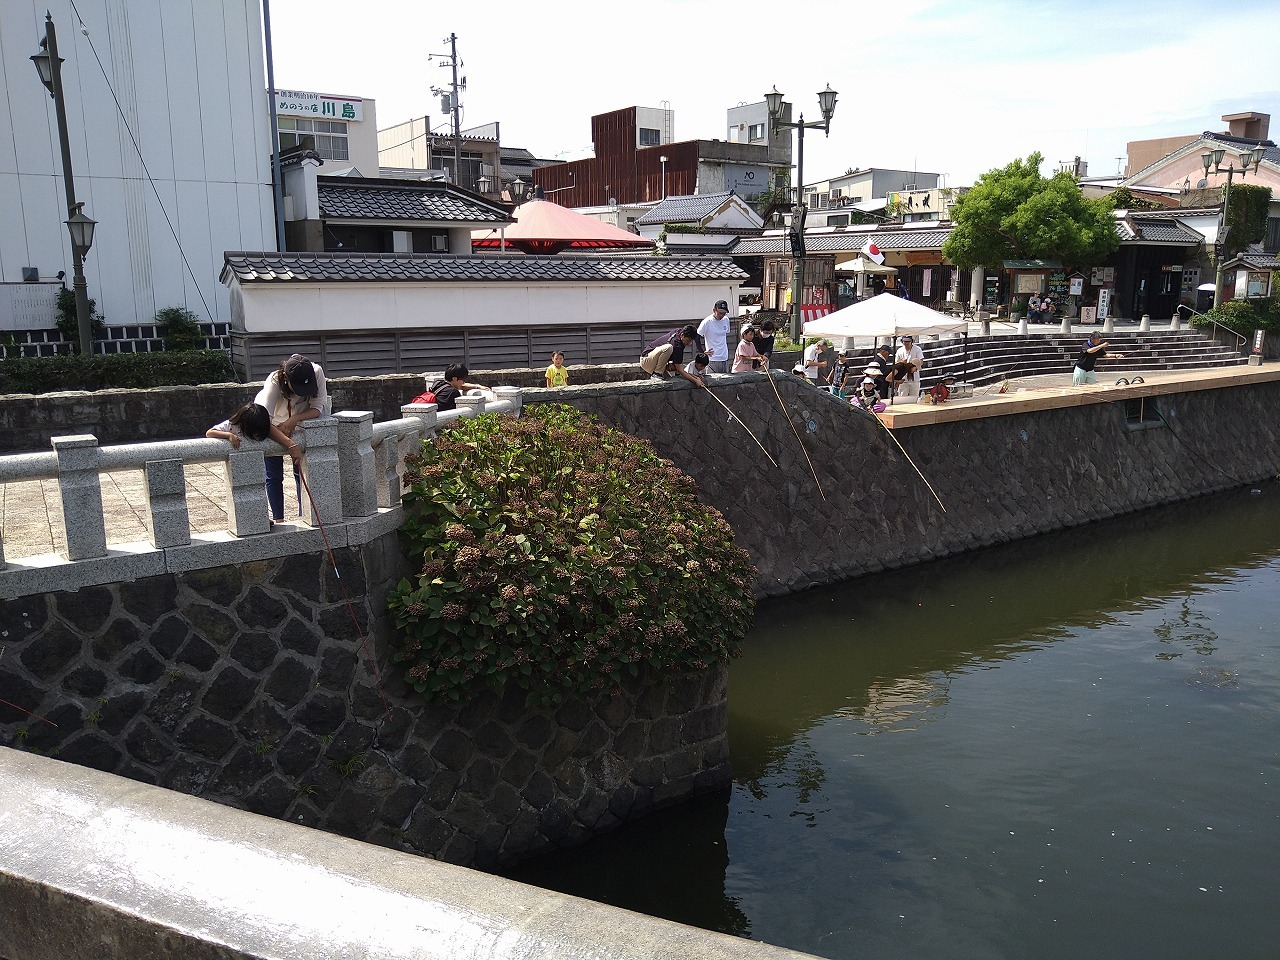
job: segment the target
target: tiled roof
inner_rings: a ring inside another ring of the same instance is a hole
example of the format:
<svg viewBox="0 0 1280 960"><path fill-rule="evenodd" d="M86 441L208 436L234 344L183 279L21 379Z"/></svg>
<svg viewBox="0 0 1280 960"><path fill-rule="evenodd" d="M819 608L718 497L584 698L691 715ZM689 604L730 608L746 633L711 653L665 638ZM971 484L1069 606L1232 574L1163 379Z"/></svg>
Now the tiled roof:
<svg viewBox="0 0 1280 960"><path fill-rule="evenodd" d="M951 231L950 227L943 229L917 229L850 233L816 234L805 233L806 250L811 253L838 252L856 252L869 242L875 243L882 251L905 250L940 250ZM788 239L783 235L745 238L733 249L733 256L759 256L788 253L790 249Z"/></svg>
<svg viewBox="0 0 1280 960"><path fill-rule="evenodd" d="M1206 131L1202 136L1208 140L1213 140L1233 149L1236 154L1250 150L1259 145L1264 146L1263 159L1272 163L1280 164L1280 148L1272 140L1261 140L1235 137L1224 133L1213 133ZM1224 160L1224 164L1230 161L1232 158L1229 154Z"/></svg>
<svg viewBox="0 0 1280 960"><path fill-rule="evenodd" d="M1280 271L1280 256L1273 253L1245 253L1240 255L1227 266L1234 264L1242 264L1250 269L1260 271Z"/></svg>
<svg viewBox="0 0 1280 960"><path fill-rule="evenodd" d="M322 217L328 220L350 219L371 220L424 221L474 224L484 226L513 222L501 208L471 197L440 181L373 181L365 179L352 181L346 178L318 178L318 192Z"/></svg>
<svg viewBox="0 0 1280 960"><path fill-rule="evenodd" d="M667 197L635 221L639 225L669 223L696 223L713 213L732 195L732 191L713 194L702 194L689 196Z"/></svg>
<svg viewBox="0 0 1280 960"><path fill-rule="evenodd" d="M1166 216L1165 218L1135 217L1116 221L1116 229L1122 242L1133 243L1166 243L1186 245L1195 245L1203 241L1202 235L1189 229L1176 220Z"/></svg>
<svg viewBox="0 0 1280 960"><path fill-rule="evenodd" d="M584 256L432 256L417 254L341 254L254 252L226 252L221 280L227 284L233 276L241 282L545 282L685 280L741 280L748 275L725 257L669 257L635 256L629 258Z"/></svg>

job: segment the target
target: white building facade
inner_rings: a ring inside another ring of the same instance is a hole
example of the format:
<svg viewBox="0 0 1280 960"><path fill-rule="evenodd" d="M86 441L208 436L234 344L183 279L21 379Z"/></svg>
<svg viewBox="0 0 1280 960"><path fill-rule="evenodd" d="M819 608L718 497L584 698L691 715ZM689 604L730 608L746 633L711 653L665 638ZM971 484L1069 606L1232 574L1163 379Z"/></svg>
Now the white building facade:
<svg viewBox="0 0 1280 960"><path fill-rule="evenodd" d="M25 275L52 281L60 270L71 280L71 257L55 107L30 60L44 35L46 8L53 14L61 57L76 197L98 226L85 266L89 294L107 324L149 324L162 307L185 306L204 320L226 323L230 317L228 295L218 280L226 249L272 249L276 246L270 164L271 146L259 0L154 0L99 0L77 3L83 24L68 0L4 0L0 5L0 126L10 133L0 138L0 284L22 283Z"/></svg>

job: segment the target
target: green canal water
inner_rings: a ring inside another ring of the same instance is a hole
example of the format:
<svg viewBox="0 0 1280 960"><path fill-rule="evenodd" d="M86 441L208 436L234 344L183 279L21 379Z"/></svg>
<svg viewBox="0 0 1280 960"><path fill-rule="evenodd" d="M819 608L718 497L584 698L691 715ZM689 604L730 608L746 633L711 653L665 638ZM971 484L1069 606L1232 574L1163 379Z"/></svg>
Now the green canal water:
<svg viewBox="0 0 1280 960"><path fill-rule="evenodd" d="M1181 958L1239 960L1280 955L1280 489L1272 483L1175 506L762 604L742 657L731 666L729 736L735 776L732 790L650 816L584 847L523 865L511 874L518 879L670 919L833 958Z"/></svg>

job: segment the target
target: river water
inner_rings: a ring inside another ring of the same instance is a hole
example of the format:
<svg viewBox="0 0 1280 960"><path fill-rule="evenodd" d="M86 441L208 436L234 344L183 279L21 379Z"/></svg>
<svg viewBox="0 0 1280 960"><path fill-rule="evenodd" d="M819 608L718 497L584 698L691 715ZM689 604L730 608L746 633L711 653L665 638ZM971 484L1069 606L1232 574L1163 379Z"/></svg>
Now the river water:
<svg viewBox="0 0 1280 960"><path fill-rule="evenodd" d="M729 735L735 778L732 790L647 817L590 845L523 865L510 874L518 879L658 916L834 958L1224 958L1280 957L1280 486L1268 484L1169 507L762 604L742 658L731 665Z"/></svg>

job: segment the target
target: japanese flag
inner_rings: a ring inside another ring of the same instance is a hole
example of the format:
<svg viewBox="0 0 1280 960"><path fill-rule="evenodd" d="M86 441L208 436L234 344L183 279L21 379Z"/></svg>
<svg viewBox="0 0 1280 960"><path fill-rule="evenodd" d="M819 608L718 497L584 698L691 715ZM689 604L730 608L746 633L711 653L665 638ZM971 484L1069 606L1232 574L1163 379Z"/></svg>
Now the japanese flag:
<svg viewBox="0 0 1280 960"><path fill-rule="evenodd" d="M868 241L860 252L869 259L873 260L878 265L883 265L886 256L881 252L879 248L875 243Z"/></svg>

